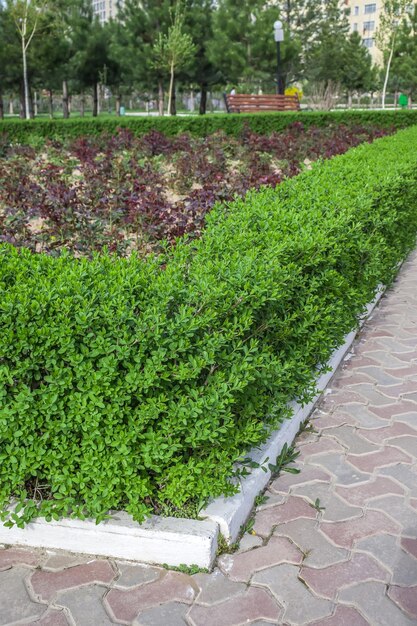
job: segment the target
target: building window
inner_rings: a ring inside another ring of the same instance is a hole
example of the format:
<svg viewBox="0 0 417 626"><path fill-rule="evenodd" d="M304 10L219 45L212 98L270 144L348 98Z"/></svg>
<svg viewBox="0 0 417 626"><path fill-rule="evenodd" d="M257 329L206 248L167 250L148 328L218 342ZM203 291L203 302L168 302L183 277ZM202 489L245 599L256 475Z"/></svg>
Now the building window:
<svg viewBox="0 0 417 626"><path fill-rule="evenodd" d="M366 31L370 32L375 30L375 22L373 21L366 21L365 23L364 21L363 28L364 32Z"/></svg>
<svg viewBox="0 0 417 626"><path fill-rule="evenodd" d="M353 23L352 27L354 32L357 32L358 30L358 23Z"/></svg>
<svg viewBox="0 0 417 626"><path fill-rule="evenodd" d="M354 14L355 16L359 15L359 6L355 6L354 9Z"/></svg>
<svg viewBox="0 0 417 626"><path fill-rule="evenodd" d="M376 12L376 4L374 3L372 4L366 4L364 8L364 13L367 14L371 14Z"/></svg>
<svg viewBox="0 0 417 626"><path fill-rule="evenodd" d="M364 38L363 41L363 45L368 49L373 47L374 42L373 38Z"/></svg>

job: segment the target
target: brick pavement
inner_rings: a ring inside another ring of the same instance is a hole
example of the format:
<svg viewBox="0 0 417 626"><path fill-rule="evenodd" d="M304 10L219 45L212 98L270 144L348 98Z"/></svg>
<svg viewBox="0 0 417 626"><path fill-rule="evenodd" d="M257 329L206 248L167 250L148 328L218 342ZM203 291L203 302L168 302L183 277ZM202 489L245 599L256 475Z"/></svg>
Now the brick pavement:
<svg viewBox="0 0 417 626"><path fill-rule="evenodd" d="M27 624L42 626L95 626L117 624L141 626L252 626L312 624L316 626L409 626L417 622L417 254L413 254L403 267L399 277L361 333L353 354L341 367L312 418L313 429L298 436L300 474L285 473L271 482L266 494L269 498L257 511L252 534L245 534L236 553L221 556L212 574L188 575L151 566L10 547L0 549L0 625ZM312 506L319 498L319 507Z"/></svg>

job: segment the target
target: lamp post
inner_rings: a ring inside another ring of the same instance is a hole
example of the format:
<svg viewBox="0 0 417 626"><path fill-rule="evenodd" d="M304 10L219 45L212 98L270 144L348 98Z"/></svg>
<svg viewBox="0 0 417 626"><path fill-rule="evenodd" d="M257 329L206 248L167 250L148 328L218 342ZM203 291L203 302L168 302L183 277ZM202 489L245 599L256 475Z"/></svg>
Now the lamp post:
<svg viewBox="0 0 417 626"><path fill-rule="evenodd" d="M277 94L284 94L283 83L281 73L281 62L280 45L284 38L283 24L280 20L276 20L274 24L274 39L276 43L277 51L277 80L276 78L277 86Z"/></svg>

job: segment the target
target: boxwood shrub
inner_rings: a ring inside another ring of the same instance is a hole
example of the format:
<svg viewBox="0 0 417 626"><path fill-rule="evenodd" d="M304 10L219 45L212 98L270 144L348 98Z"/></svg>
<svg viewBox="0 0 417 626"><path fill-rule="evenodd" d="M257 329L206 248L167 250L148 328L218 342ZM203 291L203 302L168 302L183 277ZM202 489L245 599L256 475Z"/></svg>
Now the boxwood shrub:
<svg viewBox="0 0 417 626"><path fill-rule="evenodd" d="M11 119L0 121L0 139L20 143L35 142L41 139L52 139L59 140L86 135L96 135L104 132L113 133L118 127L128 127L136 135L141 135L155 129L168 135L176 135L183 132L189 132L194 135L203 137L220 130L230 135L240 135L246 127L259 134L267 134L285 129L290 124L296 121L301 122L306 126L327 126L332 124L359 125L364 126L369 125L387 128L402 128L417 124L417 110L379 111L369 110L365 111L301 112L268 113L260 114L217 114L201 116L160 117L133 117L73 118L68 120L58 119L53 120L37 119L30 121Z"/></svg>
<svg viewBox="0 0 417 626"><path fill-rule="evenodd" d="M313 391L315 374L355 324L380 283L389 283L399 262L414 245L417 223L417 128L413 127L324 162L273 189L254 192L210 214L206 231L198 242L180 241L171 258L125 259L102 255L91 260L37 255L5 245L0 248L0 503L6 520L8 501L16 497L21 524L39 514L49 519L64 515L102 519L109 509L125 509L140 521L151 511L195 512L208 497L233 493L233 463L251 447L260 444L287 414L287 401L297 398L306 401Z"/></svg>

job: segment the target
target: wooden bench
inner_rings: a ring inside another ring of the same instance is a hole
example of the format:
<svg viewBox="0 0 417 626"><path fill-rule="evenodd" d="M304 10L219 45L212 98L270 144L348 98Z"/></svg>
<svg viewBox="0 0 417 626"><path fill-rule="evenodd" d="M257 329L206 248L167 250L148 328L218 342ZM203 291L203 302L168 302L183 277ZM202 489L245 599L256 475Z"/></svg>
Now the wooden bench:
<svg viewBox="0 0 417 626"><path fill-rule="evenodd" d="M297 95L263 94L256 95L244 94L240 94L230 95L224 94L227 113L249 113L271 111L296 111L300 110L300 103Z"/></svg>

